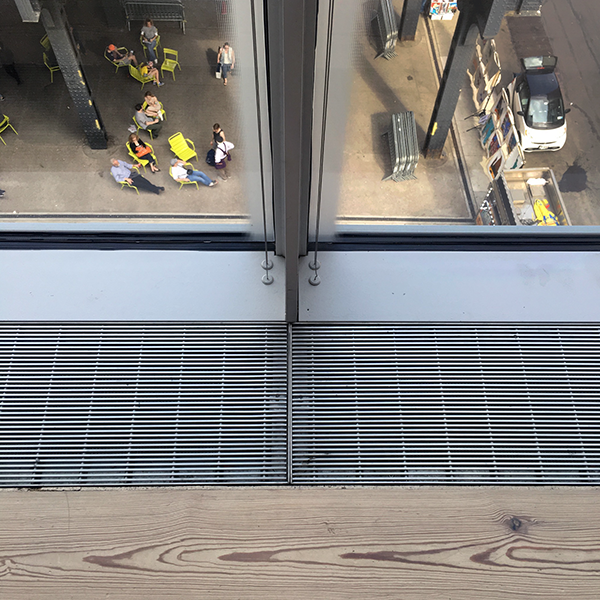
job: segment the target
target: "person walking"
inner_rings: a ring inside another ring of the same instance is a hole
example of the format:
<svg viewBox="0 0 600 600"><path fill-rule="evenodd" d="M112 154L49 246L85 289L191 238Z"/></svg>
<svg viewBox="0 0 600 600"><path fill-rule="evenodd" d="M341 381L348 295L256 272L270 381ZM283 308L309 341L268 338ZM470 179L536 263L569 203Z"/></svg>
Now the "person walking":
<svg viewBox="0 0 600 600"><path fill-rule="evenodd" d="M158 60L155 50L158 39L158 31L151 19L147 18L144 22L141 32L142 42L147 50L149 55L149 60L156 64Z"/></svg>
<svg viewBox="0 0 600 600"><path fill-rule="evenodd" d="M235 65L235 54L233 48L226 41L219 50L217 57L217 62L220 66L223 82L224 85L227 85L228 77L229 72L233 70Z"/></svg>
<svg viewBox="0 0 600 600"><path fill-rule="evenodd" d="M135 165L116 159L112 159L111 174L116 181L120 183L124 181L138 188L158 194L166 189L160 186L156 186L139 174L139 172L132 172L132 169L141 167L140 163Z"/></svg>
<svg viewBox="0 0 600 600"><path fill-rule="evenodd" d="M230 142L224 141L221 143L217 144L215 151L215 167L219 172L221 179L225 181L230 177L226 171L227 163L231 161L231 157L230 152L235 146Z"/></svg>
<svg viewBox="0 0 600 600"><path fill-rule="evenodd" d="M199 182L208 187L212 187L218 184L217 180L212 180L203 172L185 168L185 162L175 158L171 160L171 175L175 181L180 182L189 182L187 181Z"/></svg>
<svg viewBox="0 0 600 600"><path fill-rule="evenodd" d="M0 42L0 62L4 68L5 72L15 80L19 86L22 82L21 79L16 69L15 64L14 55L12 51L4 45L4 43Z"/></svg>

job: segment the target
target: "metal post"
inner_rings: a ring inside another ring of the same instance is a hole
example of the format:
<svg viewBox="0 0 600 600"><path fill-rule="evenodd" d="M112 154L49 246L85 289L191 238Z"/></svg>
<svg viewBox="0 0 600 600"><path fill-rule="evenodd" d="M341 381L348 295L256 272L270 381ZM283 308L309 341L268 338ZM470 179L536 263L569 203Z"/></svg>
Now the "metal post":
<svg viewBox="0 0 600 600"><path fill-rule="evenodd" d="M70 35L63 7L57 0L46 0L41 12L41 19L49 39L53 51L65 82L78 113L89 144L92 149L107 149L107 139L100 115L94 103L91 92L86 80Z"/></svg>
<svg viewBox="0 0 600 600"><path fill-rule="evenodd" d="M479 34L474 11L467 9L461 10L451 44L445 68L428 129L424 146L423 153L426 158L440 158L443 150L462 88L465 82L467 69L471 63L475 48L475 43Z"/></svg>
<svg viewBox="0 0 600 600"><path fill-rule="evenodd" d="M308 211L312 110L312 93L314 81L314 64L317 6L317 0L267 0L267 25L268 47L272 50L269 55L269 84L273 157L273 181L276 254L285 256L285 302L286 322L298 321L299 267L299 256L305 254L308 235Z"/></svg>
<svg viewBox="0 0 600 600"><path fill-rule="evenodd" d="M404 0L404 2L400 24L399 35L400 41L413 41L415 40L420 14L421 14L422 0Z"/></svg>

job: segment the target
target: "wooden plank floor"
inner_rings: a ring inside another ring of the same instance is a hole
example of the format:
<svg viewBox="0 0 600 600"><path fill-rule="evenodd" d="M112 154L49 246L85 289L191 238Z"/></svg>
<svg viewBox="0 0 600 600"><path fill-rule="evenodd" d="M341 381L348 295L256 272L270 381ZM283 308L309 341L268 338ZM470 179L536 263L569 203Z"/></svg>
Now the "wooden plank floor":
<svg viewBox="0 0 600 600"><path fill-rule="evenodd" d="M397 598L412 600L548 599L600 599L600 517L599 488L470 488L463 487L307 488L179 488L46 491L0 490L0 596L1 600L136 599L352 599Z"/></svg>

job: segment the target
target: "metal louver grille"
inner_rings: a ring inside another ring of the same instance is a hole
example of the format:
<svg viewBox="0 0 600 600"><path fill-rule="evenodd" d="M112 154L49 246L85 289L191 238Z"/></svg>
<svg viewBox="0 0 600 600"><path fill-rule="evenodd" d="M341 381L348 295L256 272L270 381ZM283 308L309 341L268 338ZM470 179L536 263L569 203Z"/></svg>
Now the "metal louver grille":
<svg viewBox="0 0 600 600"><path fill-rule="evenodd" d="M8 323L0 324L0 486L47 486L286 483L287 429L287 331L284 324L228 324Z"/></svg>
<svg viewBox="0 0 600 600"><path fill-rule="evenodd" d="M600 325L480 324L397 324L299 325L293 328L292 482L297 483L333 483L596 484L600 484Z"/></svg>

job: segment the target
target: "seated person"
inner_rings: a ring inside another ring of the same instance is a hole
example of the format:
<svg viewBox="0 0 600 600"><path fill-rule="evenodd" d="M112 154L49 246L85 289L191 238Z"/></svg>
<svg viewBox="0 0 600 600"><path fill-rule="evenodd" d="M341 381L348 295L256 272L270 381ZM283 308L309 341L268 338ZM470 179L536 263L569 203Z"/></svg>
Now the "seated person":
<svg viewBox="0 0 600 600"><path fill-rule="evenodd" d="M158 118L154 117L150 117L146 111L145 113L140 103L135 106L136 113L135 114L135 118L139 126L143 129L148 131L152 131L153 137L157 138L162 128L163 124Z"/></svg>
<svg viewBox="0 0 600 600"><path fill-rule="evenodd" d="M174 180L178 182L199 182L209 187L212 187L218 183L216 180L212 180L203 172L186 168L184 161L175 158L171 160L171 174Z"/></svg>
<svg viewBox="0 0 600 600"><path fill-rule="evenodd" d="M149 61L147 65L142 65L139 67L140 73L144 76L149 76L154 79L153 83L159 87L164 85L164 82L160 82L158 69L155 67L152 61Z"/></svg>
<svg viewBox="0 0 600 600"><path fill-rule="evenodd" d="M112 160L111 174L116 181L120 183L124 181L138 188L152 192L158 195L162 191L164 191L165 187L156 186L142 176L136 171L132 173L132 168L139 168L140 164L133 165L129 163L115 159Z"/></svg>
<svg viewBox="0 0 600 600"><path fill-rule="evenodd" d="M146 106L143 110L147 116L153 119L159 118L157 119L163 120L162 108L160 103L152 91L147 91L145 94L145 98Z"/></svg>
<svg viewBox="0 0 600 600"><path fill-rule="evenodd" d="M106 52L107 56L115 63L122 65L126 65L133 64L137 67L138 63L133 50L129 51L127 54L123 54L118 51L117 47L113 44L108 44Z"/></svg>
<svg viewBox="0 0 600 600"><path fill-rule="evenodd" d="M133 154L139 159L148 161L152 173L161 171L156 164L156 160L152 154L152 149L141 140L139 138L136 133L131 133L128 139L129 146Z"/></svg>

